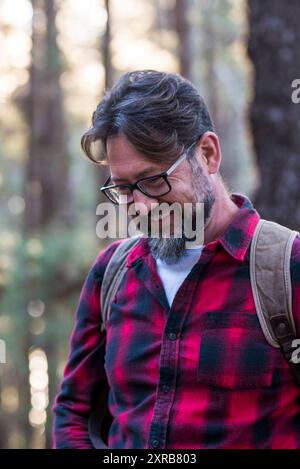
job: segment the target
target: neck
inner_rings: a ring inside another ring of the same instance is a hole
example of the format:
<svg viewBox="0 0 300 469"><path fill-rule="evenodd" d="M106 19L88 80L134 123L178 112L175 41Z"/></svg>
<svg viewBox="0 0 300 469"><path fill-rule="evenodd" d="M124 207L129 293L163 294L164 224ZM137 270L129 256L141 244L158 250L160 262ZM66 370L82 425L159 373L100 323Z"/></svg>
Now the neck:
<svg viewBox="0 0 300 469"><path fill-rule="evenodd" d="M239 209L239 208L231 199L228 193L221 180L219 180L215 185L216 200L213 206L211 214L204 231L204 244L207 244L219 238L226 230L232 221Z"/></svg>

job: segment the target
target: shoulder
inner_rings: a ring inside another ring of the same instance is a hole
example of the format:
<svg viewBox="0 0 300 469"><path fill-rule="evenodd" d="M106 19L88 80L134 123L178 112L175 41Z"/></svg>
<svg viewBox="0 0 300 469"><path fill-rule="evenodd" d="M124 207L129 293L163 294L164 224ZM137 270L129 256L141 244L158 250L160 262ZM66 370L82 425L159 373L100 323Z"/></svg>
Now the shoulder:
<svg viewBox="0 0 300 469"><path fill-rule="evenodd" d="M292 309L297 331L300 333L300 234L298 234L295 239L293 243L291 255L291 261L290 266L292 289Z"/></svg>
<svg viewBox="0 0 300 469"><path fill-rule="evenodd" d="M300 282L300 233L298 233L293 243L291 254L291 270L292 276L298 273L298 279Z"/></svg>
<svg viewBox="0 0 300 469"><path fill-rule="evenodd" d="M90 274L95 281L102 282L105 271L108 264L114 254L119 246L124 242L124 246L120 251L120 256L124 256L132 248L139 244L142 237L140 237L138 241L132 238L120 239L115 241L110 244L99 253L96 258L90 270Z"/></svg>
<svg viewBox="0 0 300 469"><path fill-rule="evenodd" d="M98 253L91 270L92 270L94 278L98 281L102 281L105 271L106 267L114 253L123 240L118 240L114 241Z"/></svg>

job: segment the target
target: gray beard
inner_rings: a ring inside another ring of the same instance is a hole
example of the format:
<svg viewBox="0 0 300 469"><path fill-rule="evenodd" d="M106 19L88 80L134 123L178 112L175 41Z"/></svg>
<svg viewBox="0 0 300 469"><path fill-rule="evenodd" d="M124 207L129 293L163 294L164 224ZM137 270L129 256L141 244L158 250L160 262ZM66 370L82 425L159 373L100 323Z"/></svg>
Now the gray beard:
<svg viewBox="0 0 300 469"><path fill-rule="evenodd" d="M186 245L185 247L186 242L184 238L171 238L165 239L159 238L149 238L148 241L150 249L152 256L156 259L160 259L170 265L174 264L180 260L185 253Z"/></svg>
<svg viewBox="0 0 300 469"><path fill-rule="evenodd" d="M186 253L186 240L183 233L183 238L149 238L148 241L150 251L154 259L160 259L169 265L177 263ZM191 167L193 176L192 185L196 201L201 203L204 202L204 227L207 223L211 214L212 209L215 202L215 196L213 188L210 182L203 173L202 169L198 163L192 158L189 162ZM205 193L203 190L205 187Z"/></svg>

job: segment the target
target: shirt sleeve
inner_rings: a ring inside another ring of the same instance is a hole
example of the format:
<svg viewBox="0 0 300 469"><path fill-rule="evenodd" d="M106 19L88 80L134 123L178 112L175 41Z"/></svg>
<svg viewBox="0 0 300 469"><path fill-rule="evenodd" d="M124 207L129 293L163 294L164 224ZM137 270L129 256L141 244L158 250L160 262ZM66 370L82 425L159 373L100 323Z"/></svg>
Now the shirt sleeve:
<svg viewBox="0 0 300 469"><path fill-rule="evenodd" d="M83 449L92 449L88 431L88 421L95 395L102 387L106 386L107 380L104 367L105 339L105 332L100 331L102 320L101 316L100 295L101 284L107 263L120 242L116 241L99 254L89 272L82 288L78 305L76 310L75 321L70 341L70 349L59 392L55 399L52 409L54 414L53 435L53 448L62 449L70 448Z"/></svg>

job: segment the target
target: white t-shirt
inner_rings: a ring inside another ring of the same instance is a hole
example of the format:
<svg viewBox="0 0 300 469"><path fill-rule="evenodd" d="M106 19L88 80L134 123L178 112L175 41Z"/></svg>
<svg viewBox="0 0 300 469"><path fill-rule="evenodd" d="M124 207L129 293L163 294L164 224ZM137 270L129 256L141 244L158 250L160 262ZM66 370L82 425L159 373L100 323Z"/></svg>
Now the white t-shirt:
<svg viewBox="0 0 300 469"><path fill-rule="evenodd" d="M175 296L180 286L200 257L204 245L198 245L186 249L184 256L175 264L169 265L165 262L160 259L156 259L157 269L159 275L162 281L169 304L171 308L171 306Z"/></svg>

